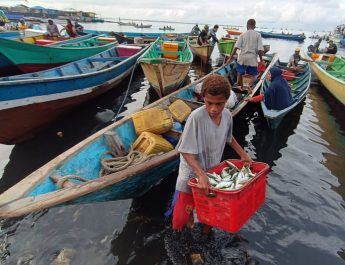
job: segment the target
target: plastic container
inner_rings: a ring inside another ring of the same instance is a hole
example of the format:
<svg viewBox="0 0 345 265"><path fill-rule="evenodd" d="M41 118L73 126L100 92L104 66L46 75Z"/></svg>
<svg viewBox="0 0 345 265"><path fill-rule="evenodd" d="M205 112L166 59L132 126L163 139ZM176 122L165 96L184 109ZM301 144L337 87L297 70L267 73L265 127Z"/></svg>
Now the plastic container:
<svg viewBox="0 0 345 265"><path fill-rule="evenodd" d="M112 37L98 37L97 39L98 41L107 42L112 42L116 41L116 38Z"/></svg>
<svg viewBox="0 0 345 265"><path fill-rule="evenodd" d="M163 42L162 47L161 45L161 50L164 52L178 52L178 43L174 42ZM173 60L177 59L178 55L177 53L175 54L164 54L163 52L163 57L166 58L173 59Z"/></svg>
<svg viewBox="0 0 345 265"><path fill-rule="evenodd" d="M133 144L133 149L139 151L148 155L150 154L154 154L162 152L168 152L172 150L174 148L169 142L159 135L154 134L149 132L143 132Z"/></svg>
<svg viewBox="0 0 345 265"><path fill-rule="evenodd" d="M152 108L138 112L132 114L132 118L134 125L135 130L139 136L142 132L150 132L158 134L160 134L164 133L168 131L172 128L173 124L173 120L171 116L168 112L169 111L157 108Z"/></svg>
<svg viewBox="0 0 345 265"><path fill-rule="evenodd" d="M191 109L183 100L179 99L175 101L168 107L174 119L180 122L181 122L185 121L190 114L192 110Z"/></svg>
<svg viewBox="0 0 345 265"><path fill-rule="evenodd" d="M118 54L120 57L127 56L129 57L138 53L141 49L141 47L137 46L130 46L118 45L116 47Z"/></svg>
<svg viewBox="0 0 345 265"><path fill-rule="evenodd" d="M246 74L242 76L243 84L243 88L249 88L251 86L253 77L250 75Z"/></svg>
<svg viewBox="0 0 345 265"><path fill-rule="evenodd" d="M311 56L313 60L314 60L318 59L320 55L316 53L312 53L312 55Z"/></svg>
<svg viewBox="0 0 345 265"><path fill-rule="evenodd" d="M333 62L335 58L335 56L334 55L330 55L328 60L329 62Z"/></svg>
<svg viewBox="0 0 345 265"><path fill-rule="evenodd" d="M211 188L212 193L216 196L212 197L206 196L196 185L196 179L194 178L189 181L189 186L191 186L197 215L200 222L216 227L232 233L238 232L241 228L263 203L265 199L266 187L266 177L269 167L267 164L259 162L252 162L251 171L257 173L257 176L250 180L246 185L239 189L234 191L224 191ZM228 166L224 161L219 165L207 172L215 172L219 174L223 168ZM243 168L243 162L239 160L229 160L239 168Z"/></svg>

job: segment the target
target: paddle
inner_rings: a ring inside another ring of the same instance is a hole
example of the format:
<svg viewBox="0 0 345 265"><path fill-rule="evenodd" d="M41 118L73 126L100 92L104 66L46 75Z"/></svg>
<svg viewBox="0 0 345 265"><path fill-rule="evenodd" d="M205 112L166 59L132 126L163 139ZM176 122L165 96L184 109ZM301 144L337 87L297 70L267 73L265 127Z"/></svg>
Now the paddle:
<svg viewBox="0 0 345 265"><path fill-rule="evenodd" d="M288 71L303 73L305 70L301 68L299 69L298 67L297 69L285 66L283 66L279 65L278 68L285 70L290 70Z"/></svg>

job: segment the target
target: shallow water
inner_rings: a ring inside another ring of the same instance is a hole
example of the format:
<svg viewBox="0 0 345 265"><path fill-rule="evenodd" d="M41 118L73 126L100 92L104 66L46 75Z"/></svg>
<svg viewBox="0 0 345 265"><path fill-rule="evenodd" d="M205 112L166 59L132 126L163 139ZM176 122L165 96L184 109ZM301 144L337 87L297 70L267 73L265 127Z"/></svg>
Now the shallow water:
<svg viewBox="0 0 345 265"><path fill-rule="evenodd" d="M60 264L61 260L71 264L189 264L189 253L200 253L206 264L344 264L345 260L345 176L344 172L345 150L345 108L317 83L312 85L305 101L285 118L282 125L274 132L268 130L258 105L251 104L235 118L235 136L255 160L266 162L271 166L267 181L267 193L265 203L235 237L216 228L209 238L201 238L199 225L191 233L184 231L181 236L173 234L169 227L170 220L163 217L170 203L176 179L176 171L141 198L84 205L73 205L50 209L18 219L0 220L0 264ZM0 193L15 184L26 175L86 137L107 125L123 100L128 82L128 78L113 90L63 117L32 139L14 146L0 145ZM131 113L156 97L153 90L149 86L141 71L137 71L121 116ZM284 62L299 43L267 39L273 51L279 51ZM188 75L191 82L216 67L218 55L215 49L212 66L202 70L196 61ZM225 150L225 157L233 156L232 150ZM62 131L63 137L58 137L56 133ZM303 45L309 45L309 40Z"/></svg>

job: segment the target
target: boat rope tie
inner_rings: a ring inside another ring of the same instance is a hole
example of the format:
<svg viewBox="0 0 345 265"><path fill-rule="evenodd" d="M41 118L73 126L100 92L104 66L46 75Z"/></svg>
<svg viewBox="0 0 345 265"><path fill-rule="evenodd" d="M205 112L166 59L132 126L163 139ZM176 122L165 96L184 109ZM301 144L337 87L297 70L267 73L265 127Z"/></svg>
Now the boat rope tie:
<svg viewBox="0 0 345 265"><path fill-rule="evenodd" d="M134 150L131 149L129 153L125 156L116 157L116 156L113 152L109 151L103 154L103 158L101 159L101 163L102 167L99 175L100 177L112 173L123 170L131 166L143 163L151 158L157 154L155 154L147 155L138 151ZM105 156L110 154L112 157L110 158L105 158Z"/></svg>
<svg viewBox="0 0 345 265"><path fill-rule="evenodd" d="M59 178L56 183L56 185L58 189L62 189L65 182L71 180L69 179L73 179L78 180L82 182L86 182L89 180L75 175L65 175L67 176L59 177Z"/></svg>
<svg viewBox="0 0 345 265"><path fill-rule="evenodd" d="M124 96L123 100L117 112L112 119L113 122L116 121L126 101L127 99L128 101L128 95L131 85L135 70L138 64L138 59L133 67L130 78L127 89Z"/></svg>

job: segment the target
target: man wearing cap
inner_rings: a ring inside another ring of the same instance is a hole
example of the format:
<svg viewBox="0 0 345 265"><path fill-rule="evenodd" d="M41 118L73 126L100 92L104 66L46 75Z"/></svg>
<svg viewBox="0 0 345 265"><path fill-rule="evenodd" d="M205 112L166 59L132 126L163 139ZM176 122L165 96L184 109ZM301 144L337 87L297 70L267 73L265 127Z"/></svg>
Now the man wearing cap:
<svg viewBox="0 0 345 265"><path fill-rule="evenodd" d="M304 66L302 65L298 65L300 61L311 62L313 62L313 60L311 60L305 59L300 56L300 48L296 48L294 53L290 58L287 67L291 68L295 71L299 71L297 72L303 71Z"/></svg>
<svg viewBox="0 0 345 265"><path fill-rule="evenodd" d="M198 37L198 41L197 41L200 46L203 45L208 45L209 43L208 39L209 39L208 33L209 29L209 26L207 25L205 25L203 30L201 32Z"/></svg>

